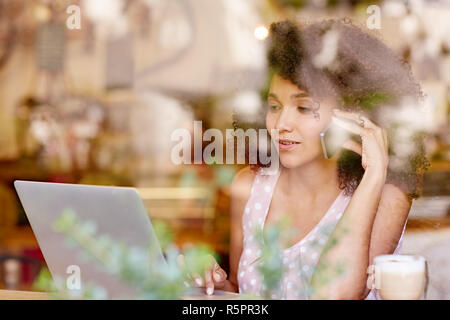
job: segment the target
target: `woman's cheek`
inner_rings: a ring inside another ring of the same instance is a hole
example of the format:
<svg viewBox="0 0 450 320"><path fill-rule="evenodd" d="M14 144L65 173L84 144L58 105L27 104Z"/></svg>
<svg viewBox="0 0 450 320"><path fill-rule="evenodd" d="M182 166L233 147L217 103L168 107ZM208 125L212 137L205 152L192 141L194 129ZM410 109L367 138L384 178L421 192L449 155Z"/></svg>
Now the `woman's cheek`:
<svg viewBox="0 0 450 320"><path fill-rule="evenodd" d="M271 130L275 128L275 121L277 120L273 119L273 116L267 115L266 118L266 128L267 128L269 135L271 132Z"/></svg>
<svg viewBox="0 0 450 320"><path fill-rule="evenodd" d="M309 121L308 122L304 122L302 130L304 135L313 140L316 138L320 139L320 134L326 127L326 123L322 121L318 122L318 121L313 122Z"/></svg>
<svg viewBox="0 0 450 320"><path fill-rule="evenodd" d="M311 152L316 153L320 151L321 152L320 134L324 129L327 126L323 125L318 125L317 123L314 125L304 126L302 132L302 136L304 140L306 149L307 149Z"/></svg>

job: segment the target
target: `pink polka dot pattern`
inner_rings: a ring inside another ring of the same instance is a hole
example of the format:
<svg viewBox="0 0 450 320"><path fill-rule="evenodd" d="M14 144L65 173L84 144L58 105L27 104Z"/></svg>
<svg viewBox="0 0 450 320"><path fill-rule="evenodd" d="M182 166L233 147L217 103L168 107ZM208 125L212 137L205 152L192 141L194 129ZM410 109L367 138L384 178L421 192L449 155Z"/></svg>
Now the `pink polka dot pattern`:
<svg viewBox="0 0 450 320"><path fill-rule="evenodd" d="M271 293L271 299L307 299L305 283L310 281L321 252L327 241L329 236L340 219L351 198L341 192L320 221L302 240L282 252L283 277L280 284L280 291ZM253 183L251 195L246 205L242 219L243 233L243 249L238 268L238 274L239 292L258 296L262 296L264 288L261 275L258 270L258 261L262 253L262 248L255 235L258 229L263 230L274 189L280 174L279 170L271 174L263 171L267 169L260 169L257 174ZM374 295L371 291L367 299L373 299ZM401 240L395 252L399 251L401 244Z"/></svg>

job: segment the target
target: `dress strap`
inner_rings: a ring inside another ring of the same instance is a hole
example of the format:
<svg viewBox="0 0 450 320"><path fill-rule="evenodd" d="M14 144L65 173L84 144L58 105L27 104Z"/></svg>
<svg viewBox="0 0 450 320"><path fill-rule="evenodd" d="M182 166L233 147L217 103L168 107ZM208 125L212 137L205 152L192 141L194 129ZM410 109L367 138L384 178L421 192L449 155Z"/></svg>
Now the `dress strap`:
<svg viewBox="0 0 450 320"><path fill-rule="evenodd" d="M265 215L269 208L276 183L280 174L280 169L270 174L260 168L255 175L251 189L251 193L246 205L243 217L243 223L244 235L258 225L262 225Z"/></svg>

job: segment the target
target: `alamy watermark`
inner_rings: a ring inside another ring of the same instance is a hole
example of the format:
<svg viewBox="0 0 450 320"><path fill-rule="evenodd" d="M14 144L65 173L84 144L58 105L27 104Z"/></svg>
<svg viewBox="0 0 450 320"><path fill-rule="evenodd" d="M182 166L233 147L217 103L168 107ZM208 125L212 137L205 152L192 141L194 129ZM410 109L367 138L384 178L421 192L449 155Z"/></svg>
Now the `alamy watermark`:
<svg viewBox="0 0 450 320"><path fill-rule="evenodd" d="M66 273L69 275L66 280L66 285L67 289L72 290L80 290L81 288L81 268L77 265L69 265L66 270Z"/></svg>
<svg viewBox="0 0 450 320"><path fill-rule="evenodd" d="M268 148L270 143L278 141L278 130L271 130L269 135L268 129L261 129L257 130L252 128L244 130L242 129L225 129L225 140L221 130L213 128L206 130L202 135L202 121L194 121L193 138L189 130L180 128L173 131L171 137L171 142L179 142L171 149L171 160L175 165L186 164L192 164L192 140L194 144L193 153L194 153L193 164L200 164L204 162L208 164L245 164L247 160L246 153L247 139L248 141L248 164L261 164L267 166L269 172L277 171L279 165L278 152L274 152L274 149L278 151L277 143L273 143L272 148ZM203 141L210 142L204 149L203 146ZM223 152L225 148L225 159Z"/></svg>
<svg viewBox="0 0 450 320"><path fill-rule="evenodd" d="M381 8L377 5L371 5L367 7L366 13L370 15L366 20L366 24L367 28L371 30L376 29L381 29Z"/></svg>
<svg viewBox="0 0 450 320"><path fill-rule="evenodd" d="M81 29L81 8L77 5L71 5L67 7L66 12L66 13L70 15L66 20L66 24L67 28L71 30L76 29Z"/></svg>
<svg viewBox="0 0 450 320"><path fill-rule="evenodd" d="M72 30L77 29L81 29L81 8L77 5L71 5L66 8L66 13L70 15L66 20L66 25L68 29ZM368 29L381 29L381 8L377 5L371 5L367 7L366 13L370 16L366 19L366 25Z"/></svg>

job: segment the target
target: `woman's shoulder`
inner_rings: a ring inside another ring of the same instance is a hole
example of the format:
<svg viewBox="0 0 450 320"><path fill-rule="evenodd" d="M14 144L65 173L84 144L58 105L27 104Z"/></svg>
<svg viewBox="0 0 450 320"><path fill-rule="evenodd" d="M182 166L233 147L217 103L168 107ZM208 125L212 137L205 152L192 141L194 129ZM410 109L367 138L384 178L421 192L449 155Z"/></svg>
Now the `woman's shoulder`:
<svg viewBox="0 0 450 320"><path fill-rule="evenodd" d="M230 192L231 200L230 211L231 219L235 221L241 221L242 216L245 206L249 199L251 195L252 186L257 172L248 166L239 171L235 176L231 185Z"/></svg>
<svg viewBox="0 0 450 320"><path fill-rule="evenodd" d="M249 166L247 166L237 172L235 176L231 185L231 197L237 199L242 199L240 200L248 199L250 195L252 186L254 179L257 174L257 172Z"/></svg>

